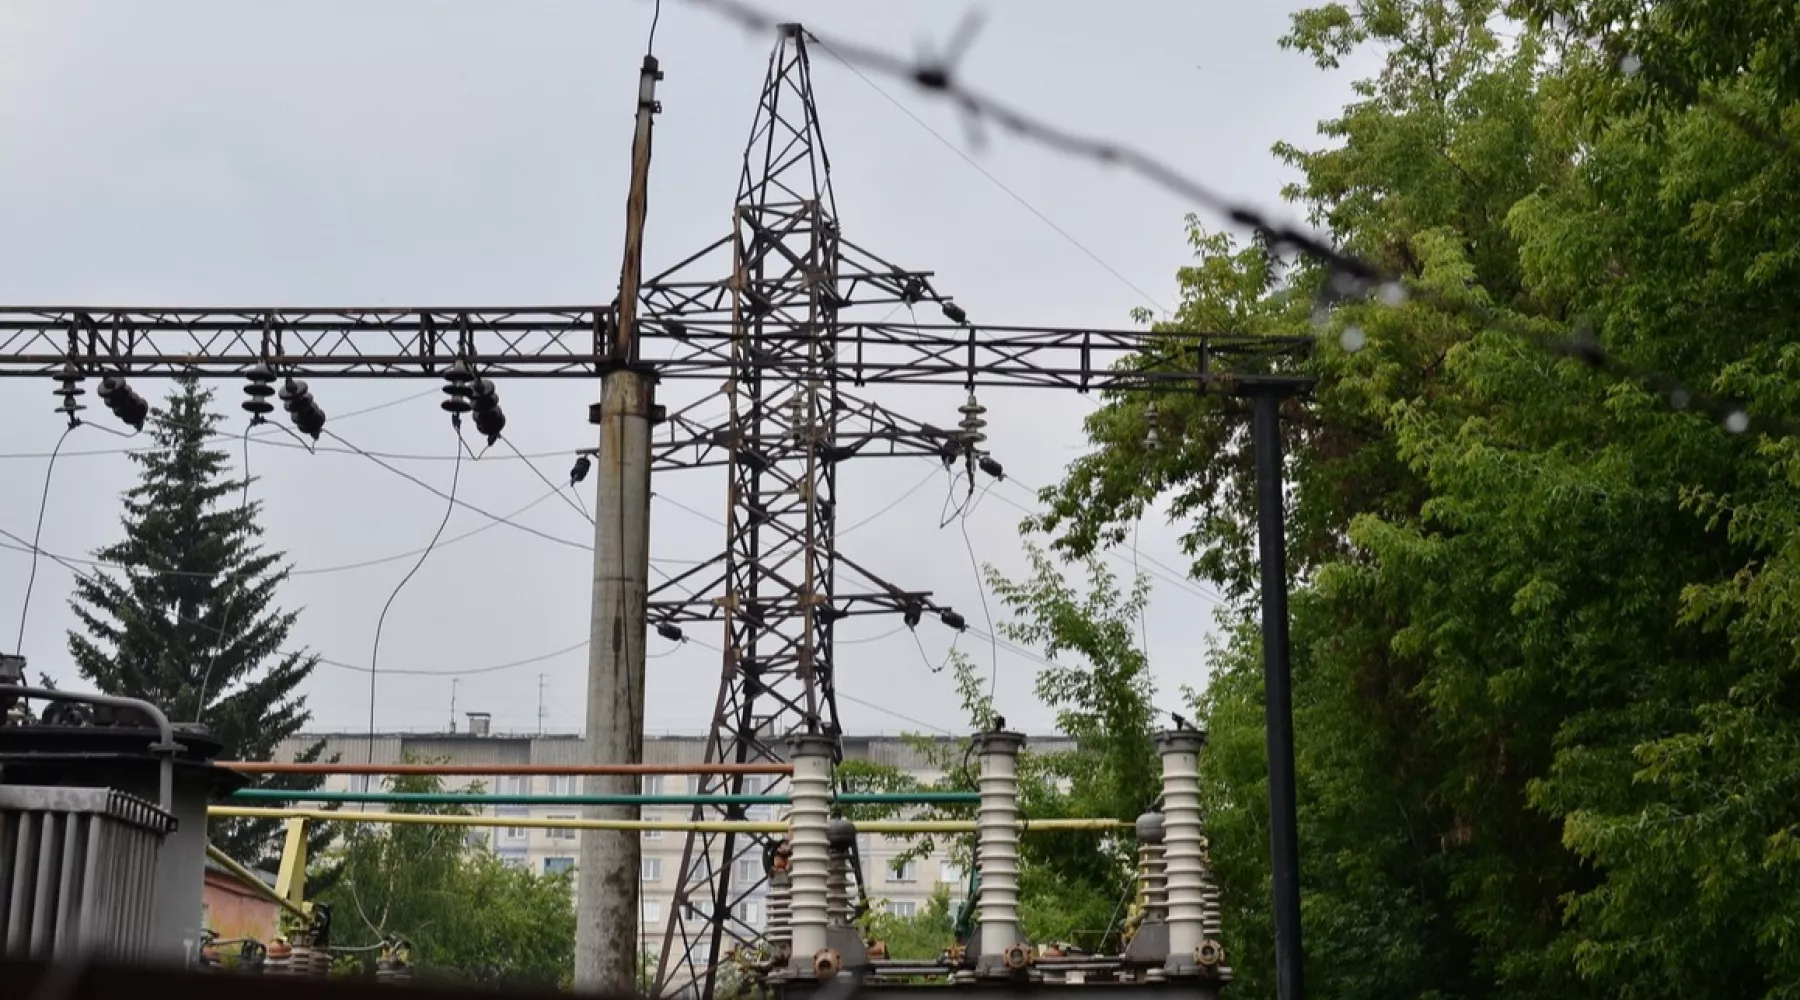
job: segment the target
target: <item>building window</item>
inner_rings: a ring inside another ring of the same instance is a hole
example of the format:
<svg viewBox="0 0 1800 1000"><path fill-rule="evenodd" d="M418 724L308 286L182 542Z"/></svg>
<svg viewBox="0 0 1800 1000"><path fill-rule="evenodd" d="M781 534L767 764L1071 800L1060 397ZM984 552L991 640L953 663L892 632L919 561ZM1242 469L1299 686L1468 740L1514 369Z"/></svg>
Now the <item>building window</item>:
<svg viewBox="0 0 1800 1000"><path fill-rule="evenodd" d="M366 793L370 790L371 776L366 774L354 774L349 776L348 790L353 793Z"/></svg>
<svg viewBox="0 0 1800 1000"><path fill-rule="evenodd" d="M698 775L688 775L686 779L686 794L691 795L696 795L700 794L702 778Z"/></svg>
<svg viewBox="0 0 1800 1000"><path fill-rule="evenodd" d="M501 848L497 853L503 863L508 867L521 869L528 868L528 860L525 848Z"/></svg>
<svg viewBox="0 0 1800 1000"><path fill-rule="evenodd" d="M940 863L938 879L940 883L952 885L963 884L966 880L966 874L960 866L948 861Z"/></svg>
<svg viewBox="0 0 1800 1000"><path fill-rule="evenodd" d="M660 900L641 900L642 922L648 924L660 922L662 918Z"/></svg>
<svg viewBox="0 0 1800 1000"><path fill-rule="evenodd" d="M577 794L576 789L576 775L550 775L549 780L549 794L555 796L569 796Z"/></svg>
<svg viewBox="0 0 1800 1000"><path fill-rule="evenodd" d="M917 875L917 865L915 861L905 860L895 860L887 865L887 881L893 883L910 883L916 881Z"/></svg>
<svg viewBox="0 0 1800 1000"><path fill-rule="evenodd" d="M642 881L648 883L660 882L662 868L661 859L653 858L643 858L642 863Z"/></svg>
<svg viewBox="0 0 1800 1000"><path fill-rule="evenodd" d="M505 839L511 841L520 841L527 840L529 836L528 828L520 827L506 827L504 831Z"/></svg>
<svg viewBox="0 0 1800 1000"><path fill-rule="evenodd" d="M917 903L913 901L888 901L883 904L884 911L891 916L903 918L911 918L917 916Z"/></svg>
<svg viewBox="0 0 1800 1000"><path fill-rule="evenodd" d="M760 903L752 901L745 901L738 904L733 910L733 914L737 920L752 927L760 927L762 920L762 909Z"/></svg>
<svg viewBox="0 0 1800 1000"><path fill-rule="evenodd" d="M552 840L571 841L577 839L577 830L565 828L557 829L548 829L548 837ZM574 820L578 817L572 815L551 815L547 819L562 821Z"/></svg>
<svg viewBox="0 0 1800 1000"><path fill-rule="evenodd" d="M503 795L527 795L531 792L530 776L520 775L503 775L498 778L497 793ZM522 804L504 804L495 806L495 814L501 816L525 816L530 814L529 806Z"/></svg>
<svg viewBox="0 0 1800 1000"><path fill-rule="evenodd" d="M544 860L544 874L549 875L557 875L572 871L574 864L574 859L569 857L549 857Z"/></svg>
<svg viewBox="0 0 1800 1000"><path fill-rule="evenodd" d="M661 795L663 790L663 775L646 775L641 778L641 794L648 795Z"/></svg>
<svg viewBox="0 0 1800 1000"><path fill-rule="evenodd" d="M658 840L662 839L663 831L659 830L644 830L642 833L642 840ZM653 822L662 820L659 814L649 813L643 813L642 818L644 821Z"/></svg>
<svg viewBox="0 0 1800 1000"><path fill-rule="evenodd" d="M761 880L764 874L763 867L758 858L748 857L750 858L740 858L736 863L735 879L740 888L753 884Z"/></svg>

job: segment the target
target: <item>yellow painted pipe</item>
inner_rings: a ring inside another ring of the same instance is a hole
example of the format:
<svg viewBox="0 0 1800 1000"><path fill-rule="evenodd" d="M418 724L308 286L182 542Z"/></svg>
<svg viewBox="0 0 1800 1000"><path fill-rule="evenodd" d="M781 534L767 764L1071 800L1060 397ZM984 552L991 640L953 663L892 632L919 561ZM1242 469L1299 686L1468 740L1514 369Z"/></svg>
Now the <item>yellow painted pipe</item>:
<svg viewBox="0 0 1800 1000"><path fill-rule="evenodd" d="M321 822L348 822L411 825L553 829L734 833L786 833L789 825L783 822L721 821L660 821L496 816L311 810L224 806L210 806L207 815L214 817L271 818L301 818ZM857 832L890 835L970 833L977 829L974 821L881 821L856 823ZM1106 831L1127 829L1131 825L1115 819L1062 819L1019 820L1019 831Z"/></svg>
<svg viewBox="0 0 1800 1000"><path fill-rule="evenodd" d="M255 893L266 900L274 903L301 919L310 923L311 915L300 905L283 897L248 869L237 862L217 847L208 843L207 848L208 857L242 882Z"/></svg>

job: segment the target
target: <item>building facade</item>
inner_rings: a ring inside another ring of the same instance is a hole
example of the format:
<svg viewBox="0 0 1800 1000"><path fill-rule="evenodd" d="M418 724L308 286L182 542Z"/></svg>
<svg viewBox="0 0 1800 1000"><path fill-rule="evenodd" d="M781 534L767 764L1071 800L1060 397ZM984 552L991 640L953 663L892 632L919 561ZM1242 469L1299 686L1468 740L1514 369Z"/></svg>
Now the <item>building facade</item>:
<svg viewBox="0 0 1800 1000"><path fill-rule="evenodd" d="M458 765L570 765L584 763L584 741L577 735L489 735L483 718L475 716L467 733L377 735L372 742L363 734L314 734L298 736L277 750L277 760L288 760L323 739L326 759L396 763L411 761ZM916 859L904 857L911 844L902 838L862 835L859 845L869 896L874 905L901 917L921 912L941 886L954 903L963 897L968 875L951 860L952 843L937 837L933 853ZM471 836L509 862L541 873L572 870L578 857L579 831L540 829L508 824L509 818L576 818L581 812L578 806L488 805L481 810L495 819L492 827L473 830ZM686 833L647 830L643 836L640 938L645 952L660 953L680 873ZM845 758L899 768L923 782L941 777L917 747L901 737L843 737ZM580 777L496 775L444 779L447 790L466 790L478 784L483 791L513 795L577 795L583 790ZM647 736L644 761L654 764L699 764L704 760L705 738L700 736ZM642 780L645 794L697 794L699 777L651 776ZM767 926L767 904L761 888L737 904L733 917L758 931ZM733 886L748 886L762 877L761 855L746 851L734 859ZM362 776L331 776L323 787L337 791L381 791L384 780ZM678 821L691 816L691 806L643 807L642 819ZM782 819L784 806L748 806L746 819L765 822ZM1060 749L1070 745L1064 738L1030 739L1033 749ZM746 777L746 793L765 792L770 778Z"/></svg>

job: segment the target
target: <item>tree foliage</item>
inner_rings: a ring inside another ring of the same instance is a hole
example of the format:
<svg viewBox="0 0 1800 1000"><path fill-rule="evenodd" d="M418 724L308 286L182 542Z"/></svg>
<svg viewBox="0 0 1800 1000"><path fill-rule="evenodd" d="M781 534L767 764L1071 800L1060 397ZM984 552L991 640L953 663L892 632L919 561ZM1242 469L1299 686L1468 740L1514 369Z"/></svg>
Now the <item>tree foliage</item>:
<svg viewBox="0 0 1800 1000"><path fill-rule="evenodd" d="M1403 276L1405 299L1340 301L1322 267L1192 226L1196 261L1178 274L1183 301L1170 330L1318 335L1320 350L1294 368L1319 379L1315 399L1286 411L1296 717L1309 982L1318 996L1799 996L1800 664L1800 448L1785 431L1800 413L1800 354L1794 330L1800 187L1800 12L1769 0L1523 0L1359 0L1300 12L1282 44L1331 69L1353 52L1378 52L1381 66L1322 132L1323 148L1276 147L1302 178L1285 192L1341 246ZM1044 497L1050 512L1033 524L1075 557L1116 542L1149 504L1166 499L1183 525L1194 570L1238 599L1200 708L1212 738L1203 766L1239 994L1272 997L1265 780L1250 460L1241 404L1227 397L1117 398L1091 415L1091 448ZM1674 383L1743 403L1762 430L1737 435L1666 388ZM1573 333L1596 338L1616 365L1600 369L1543 347ZM1165 446L1142 447L1151 418Z"/></svg>
<svg viewBox="0 0 1800 1000"><path fill-rule="evenodd" d="M361 825L344 839L339 859L341 874L320 899L332 906L336 942L351 947L365 947L398 937L409 941L421 976L517 986L563 987L572 979L575 926L572 873L539 873L506 864L464 826L398 824L379 828ZM387 788L399 792L436 793L445 791L439 776L409 774L388 779ZM436 815L477 815L473 806L405 804L389 807L395 812Z"/></svg>
<svg viewBox="0 0 1800 1000"><path fill-rule="evenodd" d="M200 721L222 742L227 759L267 760L282 741L300 732L310 718L298 689L317 665L317 655L284 648L298 614L276 607L276 594L289 573L282 556L261 546L260 501L240 502L248 482L231 478L228 454L210 445L223 418L209 408L213 392L191 377L177 379L174 393L150 418L151 447L129 454L140 467L140 481L124 495L123 540L95 553L97 560L124 567L123 572L79 576L70 604L83 629L68 633L68 651L81 676L105 694L140 698L158 705L174 722ZM277 820L215 821L211 835L216 845L243 863L271 867ZM260 788L312 789L323 780L317 776L279 775L257 782ZM299 756L305 762L319 759L322 741Z"/></svg>

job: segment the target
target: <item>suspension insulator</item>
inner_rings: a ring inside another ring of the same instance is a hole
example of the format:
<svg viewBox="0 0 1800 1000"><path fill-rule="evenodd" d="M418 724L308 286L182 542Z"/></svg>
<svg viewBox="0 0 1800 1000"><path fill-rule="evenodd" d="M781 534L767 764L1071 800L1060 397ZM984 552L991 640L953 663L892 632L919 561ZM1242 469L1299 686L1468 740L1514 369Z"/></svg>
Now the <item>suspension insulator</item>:
<svg viewBox="0 0 1800 1000"><path fill-rule="evenodd" d="M85 377L72 361L67 361L56 377L59 387L52 393L61 399L56 411L66 416L72 426L80 421L76 414L87 408L77 402L78 397L84 395L86 390L80 386Z"/></svg>
<svg viewBox="0 0 1800 1000"><path fill-rule="evenodd" d="M150 405L120 376L108 376L101 381L96 393L114 416L135 431L141 431L148 417Z"/></svg>
<svg viewBox="0 0 1800 1000"><path fill-rule="evenodd" d="M941 310L946 318L957 324L967 324L967 312L951 300L943 300L940 304Z"/></svg>
<svg viewBox="0 0 1800 1000"><path fill-rule="evenodd" d="M659 622L656 626L656 630L659 636L669 641L676 642L681 642L684 638L683 630L673 623L665 622Z"/></svg>
<svg viewBox="0 0 1800 1000"><path fill-rule="evenodd" d="M906 627L914 628L922 621L923 607L918 601L908 601L903 608L902 620Z"/></svg>
<svg viewBox="0 0 1800 1000"><path fill-rule="evenodd" d="M978 460L978 464L981 470L997 480L1005 480L1003 465L989 455L983 453Z"/></svg>
<svg viewBox="0 0 1800 1000"><path fill-rule="evenodd" d="M591 470L592 461L588 455L578 455L570 471L570 486L583 482Z"/></svg>
<svg viewBox="0 0 1800 1000"><path fill-rule="evenodd" d="M506 425L506 418L500 406L496 387L489 379L477 378L470 385L470 400L474 413L474 421L477 431L486 436L490 446L498 440Z"/></svg>
<svg viewBox="0 0 1800 1000"><path fill-rule="evenodd" d="M440 404L442 409L456 417L468 412L473 408L470 399L476 377L465 362L458 359L445 374L446 383L442 390L446 397Z"/></svg>
<svg viewBox="0 0 1800 1000"><path fill-rule="evenodd" d="M271 399L277 392L274 386L277 377L274 371L265 363L256 366L245 373L249 383L244 388L246 398L241 405L244 410L252 415L252 423L260 423L275 409Z"/></svg>
<svg viewBox="0 0 1800 1000"><path fill-rule="evenodd" d="M1155 448L1159 443L1159 433L1158 429L1159 415L1155 402L1153 400L1146 403L1143 413L1144 420L1147 428L1145 438L1146 447Z"/></svg>
<svg viewBox="0 0 1800 1000"><path fill-rule="evenodd" d="M954 610L944 609L939 616L941 621L946 625L957 631L965 630L967 624L965 618Z"/></svg>
<svg viewBox="0 0 1800 1000"><path fill-rule="evenodd" d="M278 394L296 429L315 440L319 438L326 421L326 415L313 397L306 382L289 377Z"/></svg>

